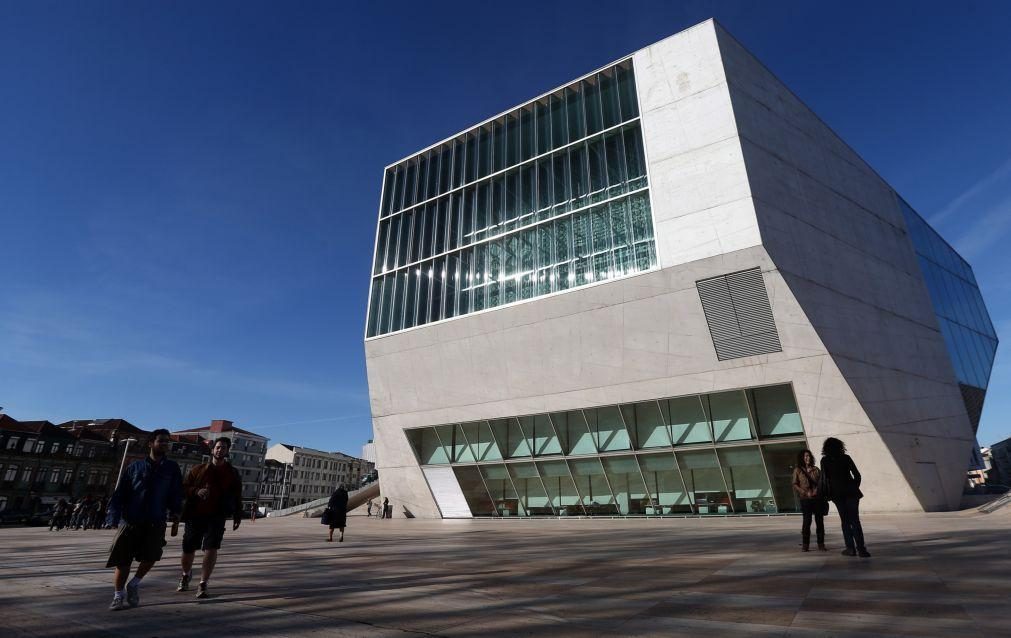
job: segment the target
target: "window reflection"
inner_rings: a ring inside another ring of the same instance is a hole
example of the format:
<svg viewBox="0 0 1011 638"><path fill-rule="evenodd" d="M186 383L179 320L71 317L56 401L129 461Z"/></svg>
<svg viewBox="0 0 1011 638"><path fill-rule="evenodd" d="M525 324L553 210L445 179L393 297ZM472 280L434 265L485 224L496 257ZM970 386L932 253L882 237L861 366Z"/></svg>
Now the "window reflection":
<svg viewBox="0 0 1011 638"><path fill-rule="evenodd" d="M703 514L762 514L797 511L791 487L793 459L803 446L803 428L790 385L774 386L559 412L420 428L404 431L420 464L479 468L460 474L467 483L468 500L475 503L474 515L533 516L541 515L652 516ZM740 445L755 438L752 426L759 432L759 442ZM475 477L483 480L485 500ZM614 452L644 450L640 454ZM715 430L723 439L709 436Z"/></svg>

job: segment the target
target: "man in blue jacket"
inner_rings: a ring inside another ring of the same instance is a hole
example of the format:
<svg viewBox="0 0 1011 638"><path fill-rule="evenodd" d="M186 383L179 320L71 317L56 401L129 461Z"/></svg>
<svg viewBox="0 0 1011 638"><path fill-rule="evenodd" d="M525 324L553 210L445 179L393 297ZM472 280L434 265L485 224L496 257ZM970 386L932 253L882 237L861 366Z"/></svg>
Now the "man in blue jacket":
<svg viewBox="0 0 1011 638"><path fill-rule="evenodd" d="M132 463L123 474L109 504L108 521L111 525L118 525L121 519L126 522L118 528L106 567L115 568L115 594L109 610L121 610L127 606L136 607L140 602L139 589L142 578L162 556L168 516L174 521L173 532L175 536L182 503L182 481L180 469L176 463L165 457L171 443L168 430L159 429L152 432L149 455L143 459ZM127 583L134 559L139 563L134 577Z"/></svg>

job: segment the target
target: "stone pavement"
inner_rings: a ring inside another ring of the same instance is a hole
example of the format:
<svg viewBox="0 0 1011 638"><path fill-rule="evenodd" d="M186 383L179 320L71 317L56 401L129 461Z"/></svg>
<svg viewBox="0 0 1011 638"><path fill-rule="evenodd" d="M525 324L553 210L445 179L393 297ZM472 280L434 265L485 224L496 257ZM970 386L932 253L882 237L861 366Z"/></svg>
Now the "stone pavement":
<svg viewBox="0 0 1011 638"><path fill-rule="evenodd" d="M176 594L180 538L170 539L165 558L143 582L141 608L109 613L112 572L103 568L112 531L50 533L44 528L0 528L0 636L416 636L557 636L796 635L871 636L878 635L1011 636L1011 511L991 515L951 514L867 516L864 523L873 559L843 558L835 513L827 520L831 552L800 553L797 517L642 520L497 520L468 521L378 520L352 516L345 543L325 543L325 530L314 518L265 519L227 533L208 601L195 601L193 592Z"/></svg>

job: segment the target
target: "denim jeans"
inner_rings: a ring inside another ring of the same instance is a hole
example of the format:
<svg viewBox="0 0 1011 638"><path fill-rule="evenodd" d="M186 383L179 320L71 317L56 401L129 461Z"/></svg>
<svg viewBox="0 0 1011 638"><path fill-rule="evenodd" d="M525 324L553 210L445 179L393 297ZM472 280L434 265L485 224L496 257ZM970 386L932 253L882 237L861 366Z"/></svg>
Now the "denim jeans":
<svg viewBox="0 0 1011 638"><path fill-rule="evenodd" d="M848 497L843 499L833 500L839 514L841 520L842 532L847 549L856 550L861 550L865 548L864 536L859 518L859 497Z"/></svg>

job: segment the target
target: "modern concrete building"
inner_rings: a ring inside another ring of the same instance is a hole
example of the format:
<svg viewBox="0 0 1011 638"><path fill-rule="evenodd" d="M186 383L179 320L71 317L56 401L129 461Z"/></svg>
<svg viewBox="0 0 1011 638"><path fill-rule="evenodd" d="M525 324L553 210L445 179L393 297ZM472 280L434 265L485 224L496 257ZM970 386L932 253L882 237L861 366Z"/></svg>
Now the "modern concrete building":
<svg viewBox="0 0 1011 638"><path fill-rule="evenodd" d="M243 482L242 498L245 508L258 502L260 491L260 485L263 475L263 466L266 455L268 438L235 426L231 420L213 420L206 426L178 431L173 435L196 435L211 444L220 437L230 438L231 442L229 461L239 473Z"/></svg>
<svg viewBox="0 0 1011 638"><path fill-rule="evenodd" d="M364 343L380 481L398 516L406 510L416 517L741 514L797 511L789 480L796 455L806 447L818 451L827 436L843 438L864 476L865 510L945 510L959 505L997 340L970 266L855 152L721 26L709 20L641 50L386 167Z"/></svg>

